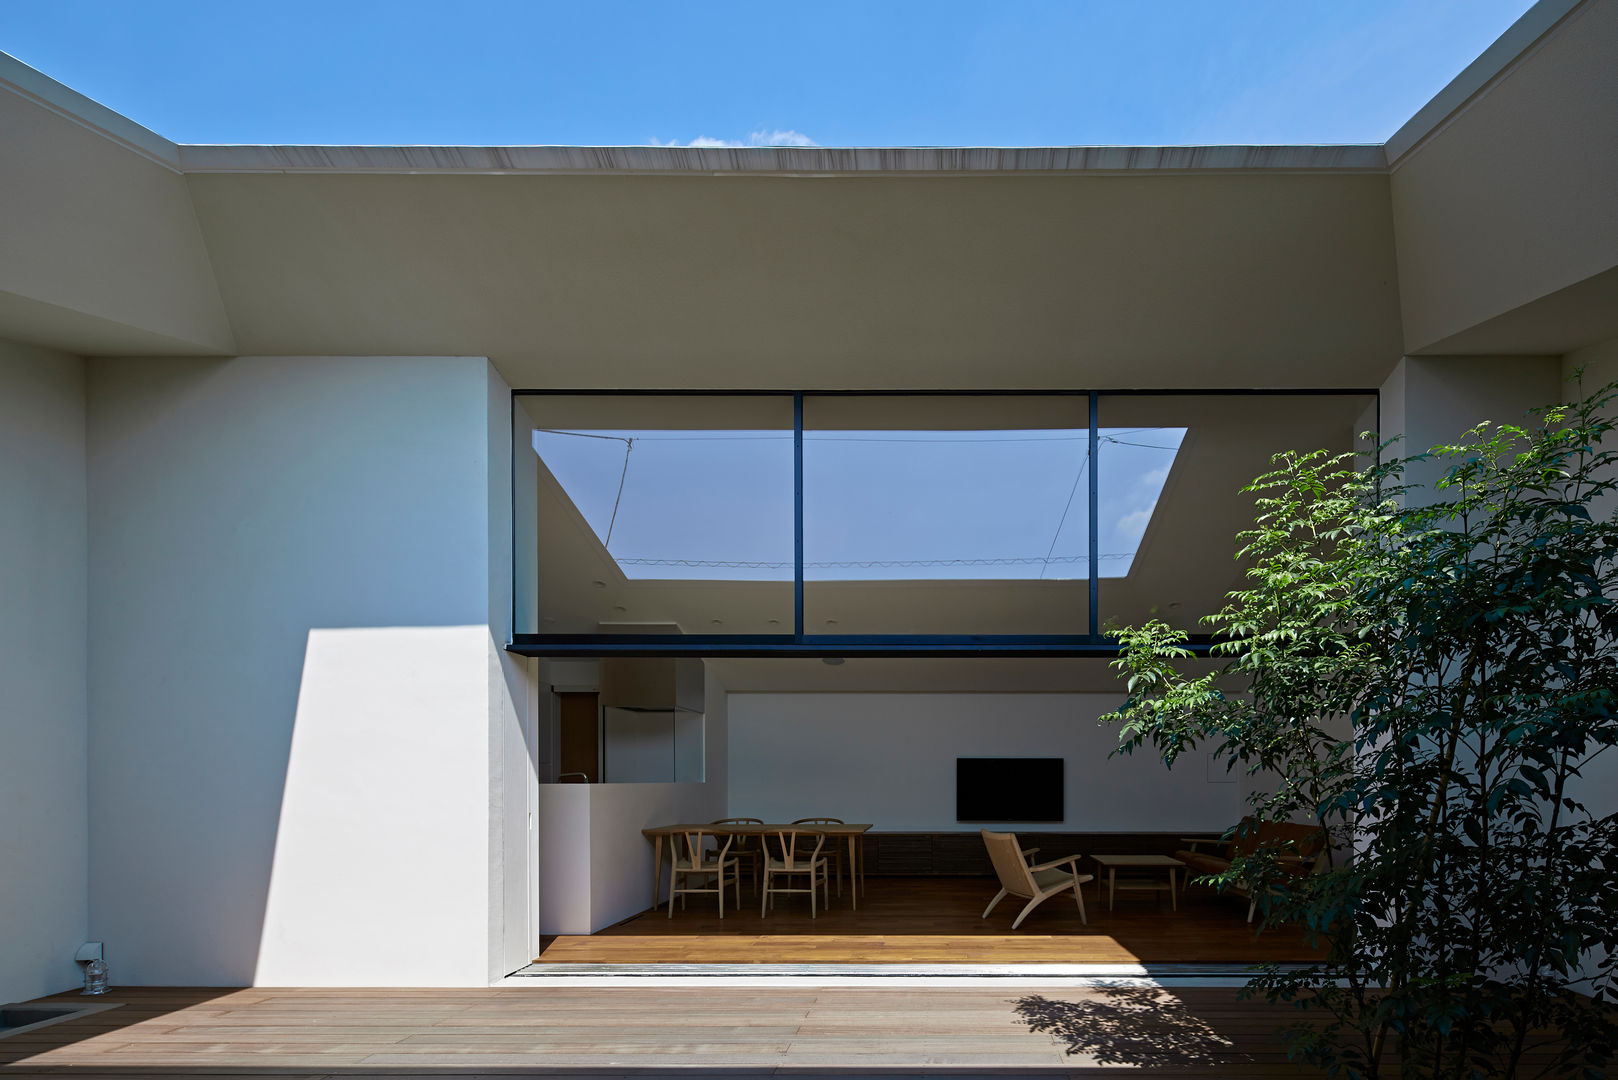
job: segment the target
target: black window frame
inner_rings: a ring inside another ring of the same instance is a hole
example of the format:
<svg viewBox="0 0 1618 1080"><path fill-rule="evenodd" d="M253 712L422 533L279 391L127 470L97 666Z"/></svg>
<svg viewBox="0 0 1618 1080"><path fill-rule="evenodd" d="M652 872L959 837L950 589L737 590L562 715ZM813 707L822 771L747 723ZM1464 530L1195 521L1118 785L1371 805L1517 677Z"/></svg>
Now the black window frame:
<svg viewBox="0 0 1618 1080"><path fill-rule="evenodd" d="M1150 397L1359 396L1375 400L1377 433L1381 428L1381 396L1378 388L1228 388L1076 390L1064 389L774 390L760 389L516 389L511 392L512 432L517 430L517 401L523 397L791 397L794 421L794 629L792 634L556 634L516 633L516 599L514 590L509 653L534 657L662 656L667 657L919 657L986 656L1070 658L1116 658L1119 643L1101 632L1099 584L1099 442L1101 401L1108 396ZM803 409L805 397L1060 397L1088 399L1088 633L1065 635L879 634L845 635L805 633L804 619L804 558ZM512 581L515 586L517 552L515 540L516 464L513 459L510 492L513 510ZM1205 655L1215 638L1192 634L1187 648Z"/></svg>

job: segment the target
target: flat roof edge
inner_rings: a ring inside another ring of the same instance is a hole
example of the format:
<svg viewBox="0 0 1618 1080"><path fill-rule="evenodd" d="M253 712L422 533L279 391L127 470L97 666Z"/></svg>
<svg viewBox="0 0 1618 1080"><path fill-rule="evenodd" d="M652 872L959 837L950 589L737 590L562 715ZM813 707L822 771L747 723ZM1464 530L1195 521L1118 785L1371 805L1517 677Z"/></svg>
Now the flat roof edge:
<svg viewBox="0 0 1618 1080"><path fill-rule="evenodd" d="M9 54L0 51L0 88L11 92L174 171L181 171L180 156L176 144L109 108L57 81Z"/></svg>
<svg viewBox="0 0 1618 1080"><path fill-rule="evenodd" d="M1472 101L1534 51L1535 47L1590 0L1539 0L1391 136L1383 148L1390 168L1440 130Z"/></svg>
<svg viewBox="0 0 1618 1080"><path fill-rule="evenodd" d="M1386 158L1380 144L1307 146L1115 146L996 148L881 147L877 148L590 146L309 146L181 145L178 150L182 171L189 173L341 173L738 174L800 176L1113 172L1289 171L1386 172Z"/></svg>

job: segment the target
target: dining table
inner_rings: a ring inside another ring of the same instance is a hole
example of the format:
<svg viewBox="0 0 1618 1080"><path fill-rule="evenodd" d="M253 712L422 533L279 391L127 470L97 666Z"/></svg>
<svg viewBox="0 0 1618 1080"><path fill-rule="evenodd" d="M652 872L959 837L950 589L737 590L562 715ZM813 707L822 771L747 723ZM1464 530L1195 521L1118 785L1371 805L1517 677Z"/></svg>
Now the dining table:
<svg viewBox="0 0 1618 1080"><path fill-rule="evenodd" d="M713 836L752 837L763 837L784 832L794 832L824 835L834 843L846 840L848 853L847 868L853 907L857 911L859 897L864 885L865 877L859 856L863 851L863 840L866 833L874 827L870 824L693 824L654 825L642 829L642 834L654 844L654 871L652 906L657 907L661 886L661 874L664 840L669 839L670 855L674 857L676 849L674 838L685 833L700 832Z"/></svg>

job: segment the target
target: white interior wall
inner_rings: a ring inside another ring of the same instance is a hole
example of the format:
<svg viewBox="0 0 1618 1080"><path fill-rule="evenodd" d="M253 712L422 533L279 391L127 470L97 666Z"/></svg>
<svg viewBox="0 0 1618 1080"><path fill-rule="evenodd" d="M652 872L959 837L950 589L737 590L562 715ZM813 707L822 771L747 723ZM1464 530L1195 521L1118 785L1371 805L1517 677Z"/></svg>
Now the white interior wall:
<svg viewBox="0 0 1618 1080"><path fill-rule="evenodd" d="M106 942L119 982L154 984L486 985L497 952L494 847L491 725L507 722L491 627L492 560L491 389L486 361L466 358L251 357L228 360L93 360L89 378L91 821L90 928Z"/></svg>
<svg viewBox="0 0 1618 1080"><path fill-rule="evenodd" d="M827 814L887 831L974 830L987 823L955 821L955 758L960 757L1064 757L1065 764L1066 829L1089 831L1205 831L1225 828L1241 815L1239 784L1221 770L1210 771L1206 754L1187 755L1170 773L1150 751L1127 757L1108 757L1118 738L1115 729L1097 724L1097 718L1122 702L1121 695L1097 694L732 694L729 701L729 813L777 821Z"/></svg>
<svg viewBox="0 0 1618 1080"><path fill-rule="evenodd" d="M0 1002L22 1000L71 988L79 976L72 957L87 935L87 855L86 550L85 371L79 356L0 341Z"/></svg>
<svg viewBox="0 0 1618 1080"><path fill-rule="evenodd" d="M726 816L725 791L706 781L699 784L655 784L587 785L591 792L590 838L591 892L590 912L592 932L607 927L649 907L653 870L653 848L639 831L647 826L687 822L707 822ZM663 889L666 896L668 874L665 868Z"/></svg>
<svg viewBox="0 0 1618 1080"><path fill-rule="evenodd" d="M590 934L646 909L651 901L653 850L639 830L651 825L710 821L727 816L729 694L708 665L704 669L705 782L697 783L544 784L540 786L539 923L542 934ZM574 666L553 664L547 666L564 674Z"/></svg>
<svg viewBox="0 0 1618 1080"><path fill-rule="evenodd" d="M607 708L602 716L602 741L605 766L603 780L609 783L673 782L676 777L676 751L673 713L647 713Z"/></svg>

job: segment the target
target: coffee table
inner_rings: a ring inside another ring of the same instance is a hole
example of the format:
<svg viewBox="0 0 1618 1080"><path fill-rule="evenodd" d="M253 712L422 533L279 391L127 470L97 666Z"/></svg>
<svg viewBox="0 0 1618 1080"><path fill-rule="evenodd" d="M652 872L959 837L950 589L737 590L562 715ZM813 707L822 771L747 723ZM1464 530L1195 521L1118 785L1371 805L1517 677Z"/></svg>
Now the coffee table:
<svg viewBox="0 0 1618 1080"><path fill-rule="evenodd" d="M1120 890L1149 891L1167 890L1170 894L1172 910L1177 911L1176 886L1176 875L1185 865L1171 856L1136 854L1105 854L1090 856L1105 873L1108 895L1108 911L1112 910L1116 892ZM1097 874L1098 903L1103 875ZM1126 877L1120 881L1117 874L1120 868L1125 870ZM1166 883L1161 874L1153 871L1167 871Z"/></svg>

